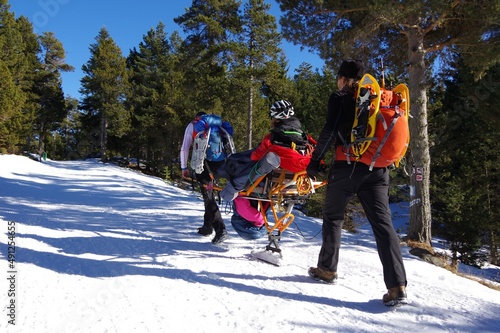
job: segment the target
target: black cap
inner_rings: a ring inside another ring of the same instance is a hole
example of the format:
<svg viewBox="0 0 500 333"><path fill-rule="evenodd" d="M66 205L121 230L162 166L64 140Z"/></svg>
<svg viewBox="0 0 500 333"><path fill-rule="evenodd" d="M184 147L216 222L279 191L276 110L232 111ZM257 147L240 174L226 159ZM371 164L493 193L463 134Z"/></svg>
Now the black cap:
<svg viewBox="0 0 500 333"><path fill-rule="evenodd" d="M361 78L364 73L364 69L365 69L363 64L360 60L354 59L350 59L348 60L344 60L340 66L338 72L338 76L342 76L348 78L362 79Z"/></svg>

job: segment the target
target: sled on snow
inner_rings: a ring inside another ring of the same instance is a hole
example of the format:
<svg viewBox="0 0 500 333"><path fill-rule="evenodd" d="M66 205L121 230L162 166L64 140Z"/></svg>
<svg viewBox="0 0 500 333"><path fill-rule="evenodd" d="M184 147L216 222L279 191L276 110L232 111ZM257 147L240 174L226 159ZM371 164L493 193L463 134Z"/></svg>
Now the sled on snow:
<svg viewBox="0 0 500 333"><path fill-rule="evenodd" d="M255 200L259 202L258 206L264 220L268 235L268 244L265 248L265 251L277 255L282 259L282 252L279 243L282 234L292 223L295 217L293 213L294 204L304 204L317 189L325 185L327 181L315 181L308 177L306 171L294 172L279 168L267 174L261 176L251 183L249 187L244 190L239 192L238 197L250 200ZM272 217L268 219L267 206L271 208ZM258 258L268 262L265 258ZM269 202L269 205L264 204Z"/></svg>

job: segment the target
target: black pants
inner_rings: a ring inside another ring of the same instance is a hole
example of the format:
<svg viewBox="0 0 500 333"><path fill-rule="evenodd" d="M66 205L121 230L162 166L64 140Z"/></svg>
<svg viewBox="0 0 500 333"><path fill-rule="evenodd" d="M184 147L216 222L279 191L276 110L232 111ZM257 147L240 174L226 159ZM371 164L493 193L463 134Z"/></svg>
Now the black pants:
<svg viewBox="0 0 500 333"><path fill-rule="evenodd" d="M382 264L385 284L388 289L400 285L406 286L407 280L398 237L392 224L388 190L389 184L389 170L385 168L375 168L370 172L368 166L362 163L336 162L330 173L323 210L322 243L318 261L318 267L331 271L337 271L341 241L341 234L346 207L350 199L357 194L374 233L378 252Z"/></svg>
<svg viewBox="0 0 500 333"><path fill-rule="evenodd" d="M205 160L204 171L200 174L196 174L196 179L200 184L201 192L203 197L205 208L204 218L204 222L203 226L206 228L213 228L217 232L218 230L225 229L225 225L218 207L214 192L211 187L213 186L213 180L211 174L214 178L218 178L217 170L223 163L223 161L217 162L212 162Z"/></svg>

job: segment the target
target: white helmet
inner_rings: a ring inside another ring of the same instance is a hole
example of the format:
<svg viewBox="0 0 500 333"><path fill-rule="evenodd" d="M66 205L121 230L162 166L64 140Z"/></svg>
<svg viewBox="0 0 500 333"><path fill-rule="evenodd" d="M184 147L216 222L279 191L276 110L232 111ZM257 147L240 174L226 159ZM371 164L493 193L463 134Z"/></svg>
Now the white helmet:
<svg viewBox="0 0 500 333"><path fill-rule="evenodd" d="M270 114L271 118L282 119L286 119L294 115L294 111L293 107L291 103L285 100L281 100L274 102L270 109Z"/></svg>

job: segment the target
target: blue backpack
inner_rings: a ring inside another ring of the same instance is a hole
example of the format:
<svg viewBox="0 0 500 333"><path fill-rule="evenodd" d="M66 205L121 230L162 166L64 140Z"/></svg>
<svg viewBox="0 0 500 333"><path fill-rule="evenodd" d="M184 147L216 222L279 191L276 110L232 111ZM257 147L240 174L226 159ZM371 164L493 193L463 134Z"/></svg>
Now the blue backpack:
<svg viewBox="0 0 500 333"><path fill-rule="evenodd" d="M194 147L193 152L197 151L197 154L204 153L203 157L209 161L221 161L226 160L227 156L235 152L233 138L232 140L233 128L230 123L226 121L222 121L221 117L217 115L211 114L209 115L204 115L193 125L194 131Z"/></svg>

